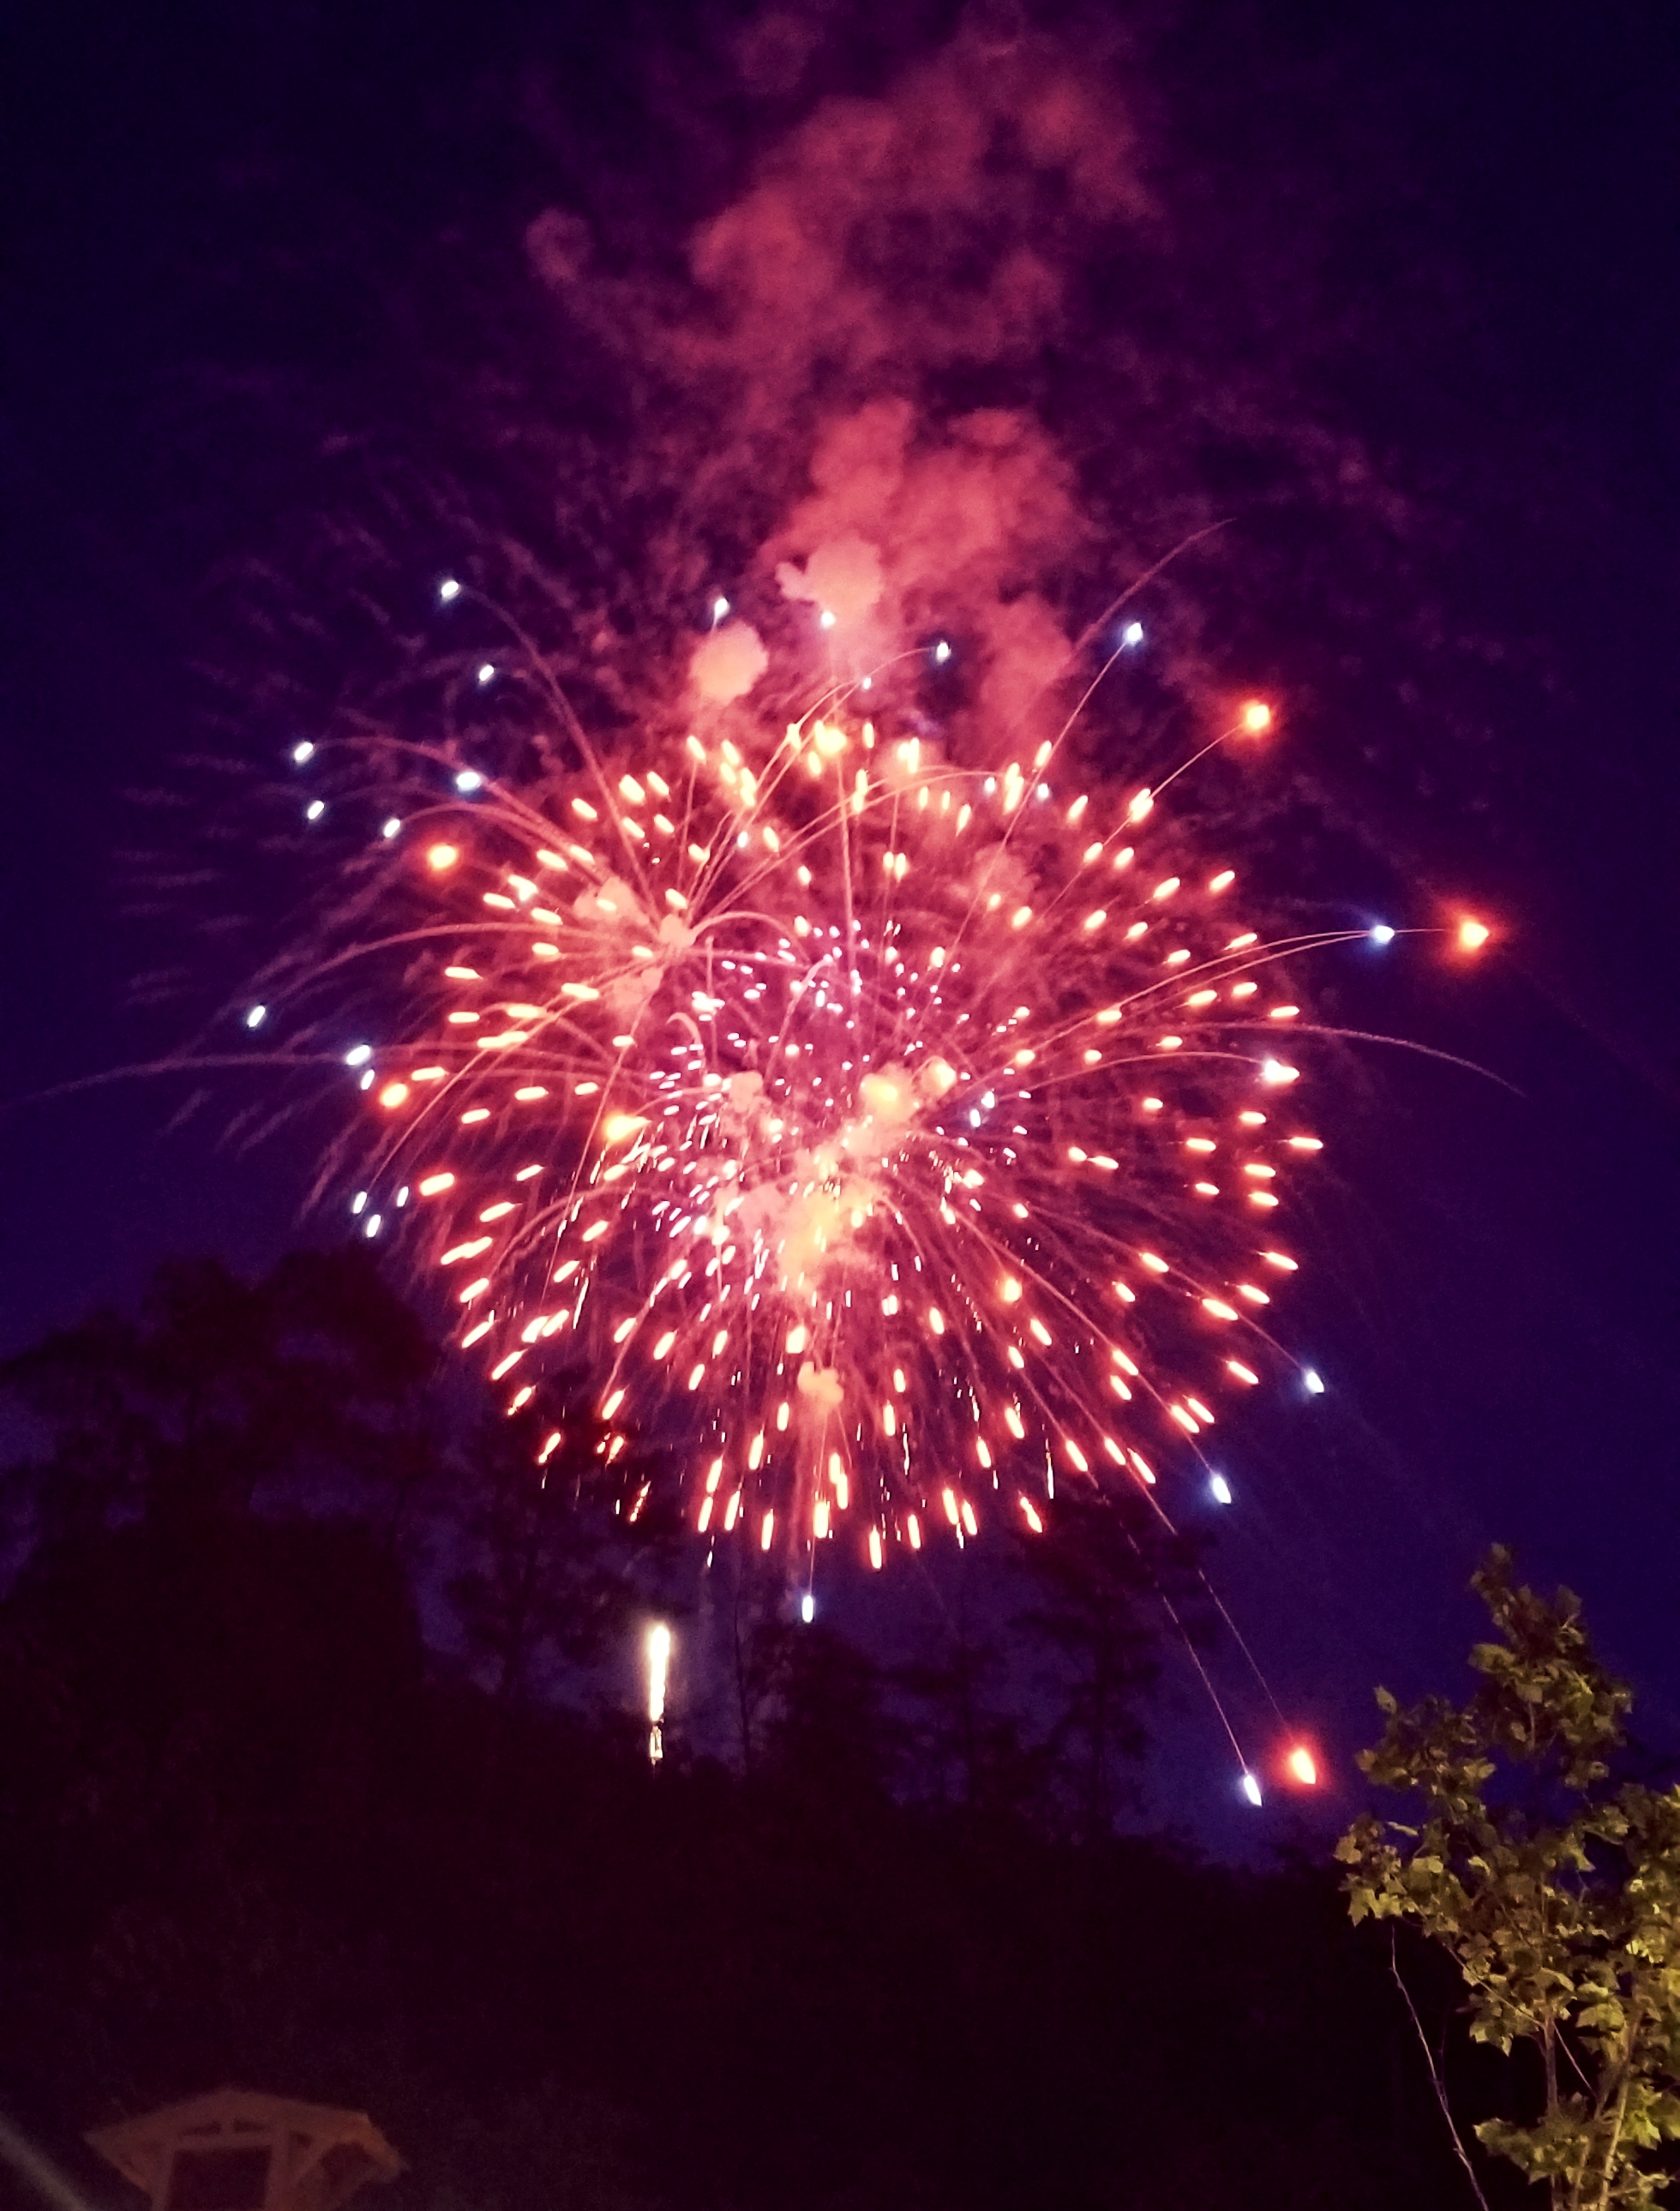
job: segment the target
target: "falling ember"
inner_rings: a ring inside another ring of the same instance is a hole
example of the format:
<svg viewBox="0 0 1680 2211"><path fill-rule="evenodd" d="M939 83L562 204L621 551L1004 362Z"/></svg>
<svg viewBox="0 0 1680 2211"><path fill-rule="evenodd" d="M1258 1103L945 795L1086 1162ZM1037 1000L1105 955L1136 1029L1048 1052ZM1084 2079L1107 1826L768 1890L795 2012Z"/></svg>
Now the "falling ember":
<svg viewBox="0 0 1680 2211"><path fill-rule="evenodd" d="M1256 1232L1317 1157L1290 1113L1304 1075L1266 1049L1301 998L1272 948L1230 908L1235 871L1198 847L1171 789L1067 785L1052 746L988 760L982 736L948 750L876 675L862 720L859 690L825 695L820 718L767 726L734 694L723 718L636 743L512 784L422 744L349 745L373 818L436 824L437 842L378 839L322 974L405 948L368 1052L386 1078L366 1103L369 1206L464 1308L460 1335L510 1410L562 1371L589 1370L617 1481L638 1436L665 1453L686 1524L794 1560L826 1539L878 1566L914 1548L1052 1522L1056 1478L1170 1500L1180 1473L1202 1487L1194 1443L1232 1397L1290 1370L1259 1321L1260 1264L1295 1271ZM308 1011L272 987L264 978L265 1032ZM1269 727L1272 709L1255 700L1237 710L1242 730ZM516 663L502 657L496 694L517 712ZM371 941L365 915L384 896L386 934ZM330 788L334 747L310 768ZM843 652L845 615L822 651ZM397 1210L398 1186L428 1202Z"/></svg>
<svg viewBox="0 0 1680 2211"><path fill-rule="evenodd" d="M647 1678L648 1755L650 1763L658 1763L663 1758L663 1725L665 1717L668 1667L673 1639L669 1626L657 1622L648 1630L645 1648Z"/></svg>
<svg viewBox="0 0 1680 2211"><path fill-rule="evenodd" d="M1489 926L1481 921L1467 917L1460 920L1456 933L1456 942L1461 950L1472 953L1482 949L1489 942L1492 933Z"/></svg>
<svg viewBox="0 0 1680 2211"><path fill-rule="evenodd" d="M1303 1787L1314 1787L1320 1779L1317 1765L1312 1753L1304 1746L1296 1745L1289 1753L1285 1762L1288 1772L1292 1779Z"/></svg>

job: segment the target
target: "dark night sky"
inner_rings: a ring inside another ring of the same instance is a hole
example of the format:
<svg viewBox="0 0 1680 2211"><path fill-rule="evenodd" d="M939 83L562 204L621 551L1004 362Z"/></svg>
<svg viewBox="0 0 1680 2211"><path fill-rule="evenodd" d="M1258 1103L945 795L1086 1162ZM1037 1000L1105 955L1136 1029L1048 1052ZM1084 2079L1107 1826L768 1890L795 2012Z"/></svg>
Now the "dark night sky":
<svg viewBox="0 0 1680 2211"><path fill-rule="evenodd" d="M1674 16L1658 4L1254 6L1222 3L1133 12L1161 190L1200 239L1187 284L1265 286L1304 222L1327 221L1312 295L1331 309L1317 371L1353 428L1445 526L1431 589L1474 600L1465 626L1508 651L1427 679L1444 771L1362 791L1359 730L1394 724L1396 691L1380 637L1407 629L1415 568L1371 590L1369 669L1333 703L1346 736L1338 803L1383 815L1393 865L1373 900L1409 882L1479 900L1506 930L1499 954L1472 979L1423 960L1345 990L1342 1017L1469 1055L1523 1094L1388 1052L1343 1154L1292 1333L1333 1383L1322 1402L1272 1409L1227 1444L1240 1506L1224 1520L1215 1573L1287 1704L1343 1753L1366 1731L1369 1682L1449 1683L1471 1622L1461 1585L1489 1539L1514 1541L1530 1571L1582 1590L1607 1647L1641 1686L1652 1736L1680 1749L1675 1233L1680 1216L1672 633L1677 338ZM136 837L127 790L168 784L198 738L204 578L277 542L275 519L309 504L323 421L414 417L394 340L411 271L468 237L514 280L522 224L596 166L595 223L655 250L738 189L752 151L830 88L873 88L950 30L941 10L803 9L812 57L770 113L720 91L745 14L520 8L88 7L57 0L15 12L6 198L6 639L0 670L7 767L3 1091L20 1096L168 1049L189 1017L128 1004L130 978L154 954L123 917L117 854ZM310 1163L279 1139L252 1158L216 1151L210 1121L165 1133L177 1097L138 1083L15 1109L6 1119L0 1344L136 1290L158 1257L201 1248L259 1266L293 1238ZM1224 1770L1187 1699L1158 1777L1163 1802L1188 1819ZM1282 696L1323 645L1304 583L1270 669ZM543 70L559 88L561 151L503 125ZM267 441L206 427L206 390ZM1476 759L1449 756L1453 730L1490 732Z"/></svg>

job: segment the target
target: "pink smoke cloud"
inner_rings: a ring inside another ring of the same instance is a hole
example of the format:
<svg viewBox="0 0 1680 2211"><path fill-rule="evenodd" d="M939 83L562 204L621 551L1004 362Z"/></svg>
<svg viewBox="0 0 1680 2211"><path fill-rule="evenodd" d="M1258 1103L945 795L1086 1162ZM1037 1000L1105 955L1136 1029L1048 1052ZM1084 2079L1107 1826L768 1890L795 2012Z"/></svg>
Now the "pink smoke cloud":
<svg viewBox="0 0 1680 2211"><path fill-rule="evenodd" d="M777 582L785 597L813 603L843 628L855 625L878 604L885 587L881 560L876 545L860 536L849 534L819 542L801 566L791 561L782 560L775 569Z"/></svg>
<svg viewBox="0 0 1680 2211"><path fill-rule="evenodd" d="M745 196L701 227L690 251L692 276L712 311L704 329L688 332L681 349L691 368L734 373L749 412L798 410L825 386L843 403L916 385L931 368L1020 355L1041 342L1060 309L1066 265L1045 256L1047 236L1146 211L1124 118L1109 88L1052 42L1024 39L1002 49L963 33L939 54L909 70L881 99L827 100L770 158ZM1060 208L1059 221L1046 224L1045 202Z"/></svg>
<svg viewBox="0 0 1680 2211"><path fill-rule="evenodd" d="M683 304L587 274L587 245L567 219L540 216L527 236L533 267L601 334L651 363L679 398L674 439L702 416L717 433L690 476L690 511L764 512L767 486L786 488L752 566L785 599L833 616L837 642L859 655L890 656L927 625L958 629L980 666L970 695L981 712L1019 721L1068 660L1069 642L1051 604L1056 583L1091 547L1072 469L1039 421L1017 409L948 407L936 386L952 371L1024 364L1055 334L1079 243L1102 229L1151 219L1114 79L1057 41L1032 35L999 39L972 23L938 53L911 66L877 99L828 99L768 154L743 194L698 229L689 248L692 291ZM704 697L741 697L763 672L734 658L721 633L694 654L692 681ZM777 33L772 59L798 47ZM751 41L750 74L766 57Z"/></svg>
<svg viewBox="0 0 1680 2211"><path fill-rule="evenodd" d="M769 666L769 657L760 636L750 624L733 621L704 638L693 651L689 667L690 681L699 698L713 705L727 705L748 694Z"/></svg>

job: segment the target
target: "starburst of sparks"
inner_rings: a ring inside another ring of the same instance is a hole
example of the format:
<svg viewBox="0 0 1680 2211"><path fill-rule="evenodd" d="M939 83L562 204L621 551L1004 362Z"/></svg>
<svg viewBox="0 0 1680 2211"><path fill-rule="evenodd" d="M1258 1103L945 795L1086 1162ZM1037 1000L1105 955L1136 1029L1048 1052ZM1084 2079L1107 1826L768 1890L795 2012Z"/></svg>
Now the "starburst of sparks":
<svg viewBox="0 0 1680 2211"><path fill-rule="evenodd" d="M1273 1299L1298 1266L1284 1227L1291 1176L1320 1154L1288 1039L1302 1012L1278 963L1286 953L1367 930L1269 942L1237 912L1236 871L1206 858L1164 791L1068 787L1056 747L982 762L952 757L854 685L789 727L764 730L744 711L609 763L585 746L574 766L503 778L428 745L378 747L378 876L328 970L399 947L407 966L382 1009L383 1035L348 1050L376 1126L358 1207L369 1233L395 1219L447 1288L456 1335L513 1414L557 1367L592 1373L609 1468L640 1434L670 1455L687 1523L809 1565L825 1542L849 1544L874 1567L940 1536L963 1545L1002 1522L1041 1532L1061 1482L1144 1493L1189 1459L1220 1493L1205 1442L1231 1399L1295 1366L1271 1333ZM1273 716L1254 700L1216 740L1259 736Z"/></svg>

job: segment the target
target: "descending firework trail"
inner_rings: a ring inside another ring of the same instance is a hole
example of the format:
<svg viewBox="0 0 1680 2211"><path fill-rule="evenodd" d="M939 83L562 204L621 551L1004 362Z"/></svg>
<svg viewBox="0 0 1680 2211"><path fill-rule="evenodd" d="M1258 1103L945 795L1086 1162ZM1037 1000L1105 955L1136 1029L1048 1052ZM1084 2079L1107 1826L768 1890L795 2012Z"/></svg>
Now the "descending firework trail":
<svg viewBox="0 0 1680 2211"><path fill-rule="evenodd" d="M674 1448L686 1519L702 1534L731 1530L807 1566L825 1541L849 1544L875 1566L940 1532L970 1541L989 1522L1040 1530L1061 1482L1156 1490L1216 1421L1222 1402L1278 1368L1268 1308L1296 1264L1278 1228L1289 1172L1317 1153L1283 1041L1299 1009L1278 984L1279 954L1234 912L1235 873L1200 854L1164 797L1065 788L1055 752L960 765L854 688L785 729L673 737L609 765L583 744L579 766L501 780L463 766L454 751L378 742L341 784L390 810L373 889L357 899L354 930L313 977L397 949L408 964L383 1005L384 1036L353 1053L377 1127L367 1218L395 1219L449 1286L462 1348L479 1357L511 1414L530 1402L555 1365L595 1373L610 1465L637 1432Z"/></svg>

